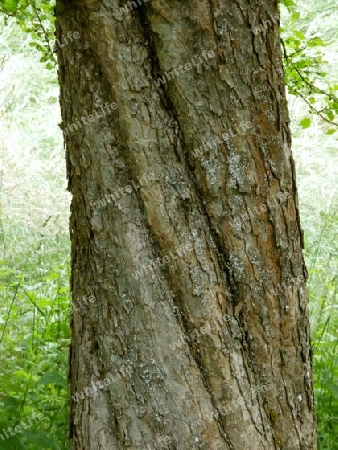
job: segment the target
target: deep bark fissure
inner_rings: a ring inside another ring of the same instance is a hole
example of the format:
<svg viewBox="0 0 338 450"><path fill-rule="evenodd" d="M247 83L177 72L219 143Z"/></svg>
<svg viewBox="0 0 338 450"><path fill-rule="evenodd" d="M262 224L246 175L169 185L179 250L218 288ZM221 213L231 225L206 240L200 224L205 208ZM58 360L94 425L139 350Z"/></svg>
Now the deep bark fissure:
<svg viewBox="0 0 338 450"><path fill-rule="evenodd" d="M190 186L193 187L198 208L201 213L207 220L209 230L211 230L211 235L217 248L216 255L220 266L227 277L230 286L234 285L230 279L230 274L227 268L229 260L222 261L221 254L224 258L224 250L221 245L221 242L216 230L212 226L210 217L206 209L203 205L203 197L200 191L196 180L186 164L189 162L186 158L188 154L185 148L184 135L177 113L169 95L170 83L168 89L163 86L158 87L167 112L171 118L173 123L172 133L176 139L174 142L173 149L177 156L179 161L184 168L184 172L190 182ZM195 330L191 329L191 325L186 318L187 313L180 299L179 292L175 297L179 298L175 302L180 312L180 323L182 327L182 331L191 353L200 371L204 386L210 396L215 410L219 412L217 406L214 402L212 388L208 381L207 372L203 364L203 360L194 348L192 336ZM146 17L145 9L141 5L139 9L143 29L149 48L149 53L151 60L151 70L154 80L163 75L160 68L160 64L156 56L156 47L154 43L154 38L150 29L150 25ZM218 422L222 436L225 438L226 431L218 413ZM182 153L178 151L177 143L181 142ZM172 286L172 277L169 275L168 283ZM163 272L168 276L168 269ZM233 294L235 290L233 287L230 292ZM159 242L155 239L160 249ZM154 235L148 222L149 228Z"/></svg>
<svg viewBox="0 0 338 450"><path fill-rule="evenodd" d="M95 109L95 98L118 104L114 112L67 137L67 172L72 195L72 290L75 297L88 290L96 292L97 304L74 313L70 374L73 393L87 387L94 379L102 380L110 373L120 373L107 388L72 405L71 428L72 448L132 448L154 443L159 447L157 432L170 438L165 447L184 450L192 448L241 449L249 443L258 449L315 449L311 423L313 410L311 380L304 377L309 367L306 298L296 286L287 291L288 283L303 270L299 244L299 221L293 169L288 145L289 133L278 51L279 37L275 26L262 36L251 31L249 23L260 23L260 17L271 12L263 0L256 2L254 8L241 0L177 2L138 2L120 17L115 11L119 2L87 0L80 4L72 2L58 10L59 33L78 27L83 31L82 40L59 50L63 120L66 125ZM195 54L216 47L215 58L158 84L156 80ZM111 202L95 203L147 175L151 169L157 182L143 185ZM280 192L291 192L288 202L272 202ZM241 118L254 124L244 133L240 125ZM223 142L219 137L231 130L231 137ZM287 374L287 363L295 366L295 373ZM191 253L182 248L186 241L193 247ZM169 252L175 252L167 264L162 263ZM124 367L132 368L127 377ZM130 275L140 269L136 279Z"/></svg>
<svg viewBox="0 0 338 450"><path fill-rule="evenodd" d="M217 229L212 223L211 218L205 206L204 197L192 170L192 166L189 157L189 152L185 144L184 131L180 123L179 117L174 105L171 100L169 91L170 85L170 80L168 90L161 84L160 89L166 110L171 117L176 126L173 131L177 138L173 148L183 167L191 186L194 190L195 196L198 202L198 207L201 212L206 218L212 235L213 241L216 245L217 249L217 255L219 264L226 277L229 288L227 294L233 296L237 294L236 283L232 278L228 268L229 264L229 260L226 256L228 251L222 244L221 238L218 234ZM159 61L157 57L157 51L153 34L150 27L152 27L146 17L146 9L141 6L139 9L141 14L143 30L149 43L152 72L154 80L162 75ZM177 142L181 142L182 153L178 151ZM209 0L210 10L213 11L212 2ZM175 132L177 129L177 135Z"/></svg>

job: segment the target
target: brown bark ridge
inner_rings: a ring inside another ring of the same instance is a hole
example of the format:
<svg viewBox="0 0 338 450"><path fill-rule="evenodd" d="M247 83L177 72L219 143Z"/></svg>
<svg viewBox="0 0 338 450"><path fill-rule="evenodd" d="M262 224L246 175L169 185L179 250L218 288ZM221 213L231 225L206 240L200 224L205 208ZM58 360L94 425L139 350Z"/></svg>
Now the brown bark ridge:
<svg viewBox="0 0 338 450"><path fill-rule="evenodd" d="M62 119L65 140L69 188L71 192L72 289L73 301L77 304L72 313L72 339L70 360L71 408L70 429L72 449L213 449L272 449L295 450L316 449L316 442L305 267L302 254L302 244L281 53L276 0L141 0L125 2L113 0L58 0L56 6L58 50ZM80 39L66 38L78 31Z"/></svg>

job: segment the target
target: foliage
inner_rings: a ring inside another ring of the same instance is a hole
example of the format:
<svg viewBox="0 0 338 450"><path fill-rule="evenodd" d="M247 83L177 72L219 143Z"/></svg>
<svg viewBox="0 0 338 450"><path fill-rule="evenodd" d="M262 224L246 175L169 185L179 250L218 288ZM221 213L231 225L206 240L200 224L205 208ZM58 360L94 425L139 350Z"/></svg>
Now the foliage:
<svg viewBox="0 0 338 450"><path fill-rule="evenodd" d="M69 448L67 441L67 420L69 397L67 381L69 333L69 244L66 226L55 219L57 210L62 215L68 215L68 203L62 196L62 186L53 179L51 172L57 172L58 177L64 177L62 165L63 152L60 132L57 128L58 117L50 107L57 102L56 74L54 70L43 72L36 59L37 50L43 64L50 68L55 66L52 52L53 30L53 2L39 0L0 0L0 11L8 22L7 31L1 30L0 52L14 59L20 53L20 83L5 83L0 95L0 113L9 130L6 146L14 149L9 156L24 159L16 165L4 164L14 181L4 192L9 200L3 204L4 215L0 223L0 383L0 436L4 429L28 422L37 411L43 413L43 420L13 438L0 442L0 449L51 449L65 450ZM335 135L330 135L335 127L331 122L337 122L337 107L334 64L325 63L329 55L338 55L338 48L332 49L332 41L337 38L334 19L332 28L326 14L333 15L338 9L335 0L306 0L304 8L292 0L282 0L282 28L286 74L289 96L301 205L301 215L306 238L306 257L310 278L308 283L310 299L318 438L319 450L335 450L338 437L337 425L338 409L337 365L338 321L337 303L338 291L336 194L332 194L331 208L325 208L330 189L337 185L338 177L331 170L337 163ZM49 205L41 214L36 204L47 204L47 190L56 204L55 210ZM25 39L29 39L30 51L23 58L22 47ZM26 34L25 37L16 30L10 36L14 20ZM41 174L30 166L32 159L43 167ZM42 121L45 116L52 116L55 127ZM18 171L25 182L16 190ZM24 164L29 165L30 179L22 172ZM302 112L304 100L308 105L310 116ZM1 75L7 71L0 66L0 86L3 87ZM5 135L0 123L0 139ZM25 139L19 139L18 131L25 135ZM47 223L50 209L53 218ZM56 227L48 229L54 219ZM26 65L25 57L33 62ZM10 129L13 114L16 118ZM301 127L306 128L306 137ZM36 228L31 224L36 219ZM12 206L11 201L19 206Z"/></svg>
<svg viewBox="0 0 338 450"><path fill-rule="evenodd" d="M0 172L2 222L0 248L0 449L21 449L31 450L44 449L65 450L69 448L67 441L69 399L67 377L69 345L69 240L67 227L69 195L65 192L64 152L59 127L58 87L55 70L44 70L37 49L30 45L13 18L9 17L7 26L3 26L3 17L0 18L0 86ZM8 427L27 425L31 419L33 424L9 439L2 440ZM34 414L42 413L42 421L34 421Z"/></svg>
<svg viewBox="0 0 338 450"><path fill-rule="evenodd" d="M65 450L69 448L67 441L68 387L66 379L69 347L69 269L67 237L60 235L46 241L29 230L29 243L20 252L10 246L3 248L4 259L0 261L0 289L2 296L0 303L0 342L1 347L0 362L1 393L0 400L0 435L6 437L5 432L9 427L22 426L22 432L15 435L4 440L0 437L0 446L2 450L28 449L32 450L49 449ZM27 231L22 229L19 223L10 222L5 225L5 242L14 242L23 240ZM38 412L42 414L42 420L32 420Z"/></svg>
<svg viewBox="0 0 338 450"><path fill-rule="evenodd" d="M310 115L317 115L331 126L326 131L327 134L333 134L338 128L338 83L333 83L329 81L327 70L328 63L325 59L322 47L327 45L321 37L316 34L307 31L308 25L301 20L301 13L298 9L294 1L290 0L281 1L286 7L284 11L283 27L281 28L286 82L289 93L301 98L307 104ZM311 117L304 117L299 124L304 128L308 128L311 124Z"/></svg>
<svg viewBox="0 0 338 450"><path fill-rule="evenodd" d="M55 1L45 0L0 0L0 14L2 13L6 19L13 16L17 22L30 40L30 45L41 52L41 57L40 61L45 63L46 69L53 69L57 63L53 53L52 43L54 38L54 18L53 14Z"/></svg>
<svg viewBox="0 0 338 450"><path fill-rule="evenodd" d="M338 339L338 263L337 259L338 249L338 215L327 214L323 213L321 217L321 227L320 234L311 251L310 248L314 238L308 231L307 250L306 254L310 277L308 285L310 297L312 334L313 360L315 387L316 410L318 426L318 443L320 449L334 449L338 439L338 357L337 353Z"/></svg>
<svg viewBox="0 0 338 450"><path fill-rule="evenodd" d="M326 132L332 135L338 128L338 99L337 94L338 84L331 84L327 78L327 73L324 68L326 64L321 48L326 45L322 38L316 35L307 36L303 29L301 21L301 14L295 0L279 0L284 13L283 27L281 28L286 82L290 94L298 96L307 104L310 114L318 115L331 126ZM46 63L47 69L52 69L55 65L56 61L53 53L54 21L53 11L55 2L50 0L0 0L0 10L6 17L13 16L21 27L30 37L32 45L42 53L41 61ZM310 117L305 117L300 124L307 129L311 123Z"/></svg>

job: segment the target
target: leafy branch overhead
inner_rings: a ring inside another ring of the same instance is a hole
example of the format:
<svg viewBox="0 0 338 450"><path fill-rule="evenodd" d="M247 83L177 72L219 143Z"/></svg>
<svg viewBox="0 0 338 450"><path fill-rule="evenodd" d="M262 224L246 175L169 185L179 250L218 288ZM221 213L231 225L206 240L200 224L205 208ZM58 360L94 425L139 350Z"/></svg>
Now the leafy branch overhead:
<svg viewBox="0 0 338 450"><path fill-rule="evenodd" d="M30 40L30 45L38 50L42 55L40 61L44 63L47 69L53 69L56 65L56 59L53 53L53 43L55 39L54 32L54 10L55 2L47 0L0 0L0 11L4 16L6 24L11 17L15 19L23 31L27 33Z"/></svg>
<svg viewBox="0 0 338 450"><path fill-rule="evenodd" d="M325 58L323 49L326 45L322 38L315 35L308 35L302 22L300 13L294 0L280 0L282 16L281 41L283 50L286 82L289 94L299 97L307 104L309 114L300 121L300 125L304 128L308 128L311 123L311 116L318 116L326 123L330 125L327 130L326 134L333 134L338 128L338 84L331 82L325 69L329 65ZM41 60L48 69L55 68L56 62L53 52L55 38L54 33L54 18L53 13L54 1L44 0L0 0L0 11L7 21L12 16L24 31L28 33L30 40L30 45L42 53Z"/></svg>
<svg viewBox="0 0 338 450"><path fill-rule="evenodd" d="M329 81L328 73L324 70L329 64L325 59L323 48L327 45L320 36L314 35L303 30L307 26L302 24L301 16L293 0L282 0L281 2L286 7L284 11L285 20L281 29L282 40L281 40L283 52L286 82L289 93L301 98L307 104L310 115L319 116L322 120L330 125L330 127L325 134L332 134L338 129L338 99L337 95L338 85ZM306 117L299 122L303 128L307 128L311 126L311 121L310 117Z"/></svg>

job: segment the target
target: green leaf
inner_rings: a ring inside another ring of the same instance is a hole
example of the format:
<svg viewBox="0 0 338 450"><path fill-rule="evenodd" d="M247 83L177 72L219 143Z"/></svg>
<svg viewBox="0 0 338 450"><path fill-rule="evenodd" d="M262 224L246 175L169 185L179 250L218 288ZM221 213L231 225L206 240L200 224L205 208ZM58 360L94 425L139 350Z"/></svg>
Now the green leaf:
<svg viewBox="0 0 338 450"><path fill-rule="evenodd" d="M14 450L24 449L25 447L19 438L20 435L15 435L12 437L10 437L3 442L1 442L1 450Z"/></svg>
<svg viewBox="0 0 338 450"><path fill-rule="evenodd" d="M3 8L4 8L6 12L11 13L15 12L19 3L19 0L4 0L3 3Z"/></svg>
<svg viewBox="0 0 338 450"><path fill-rule="evenodd" d="M338 130L334 129L330 129L324 134L328 135L332 135Z"/></svg>
<svg viewBox="0 0 338 450"><path fill-rule="evenodd" d="M327 117L332 121L333 121L335 117L334 113L330 110L326 112Z"/></svg>
<svg viewBox="0 0 338 450"><path fill-rule="evenodd" d="M323 40L318 37L314 37L308 41L308 45L309 47L324 46L326 45Z"/></svg>
<svg viewBox="0 0 338 450"><path fill-rule="evenodd" d="M291 6L295 6L295 2L292 0L281 0L281 3L288 8L293 7Z"/></svg>
<svg viewBox="0 0 338 450"><path fill-rule="evenodd" d="M3 398L3 402L5 409L12 410L10 411L15 411L19 409L21 403L20 399L17 398L12 396L7 396Z"/></svg>
<svg viewBox="0 0 338 450"><path fill-rule="evenodd" d="M302 119L299 123L304 129L309 128L311 125L311 119L309 118L306 118Z"/></svg>
<svg viewBox="0 0 338 450"><path fill-rule="evenodd" d="M334 397L338 399L338 385L330 385L329 383L328 387L330 391L334 396Z"/></svg>
<svg viewBox="0 0 338 450"><path fill-rule="evenodd" d="M295 36L297 36L300 40L304 40L305 39L305 35L300 31L299 30L295 30L294 32Z"/></svg>
<svg viewBox="0 0 338 450"><path fill-rule="evenodd" d="M66 384L66 380L62 376L57 373L53 372L47 372L38 380L37 384L42 384L46 385L51 384L63 386L67 385Z"/></svg>

